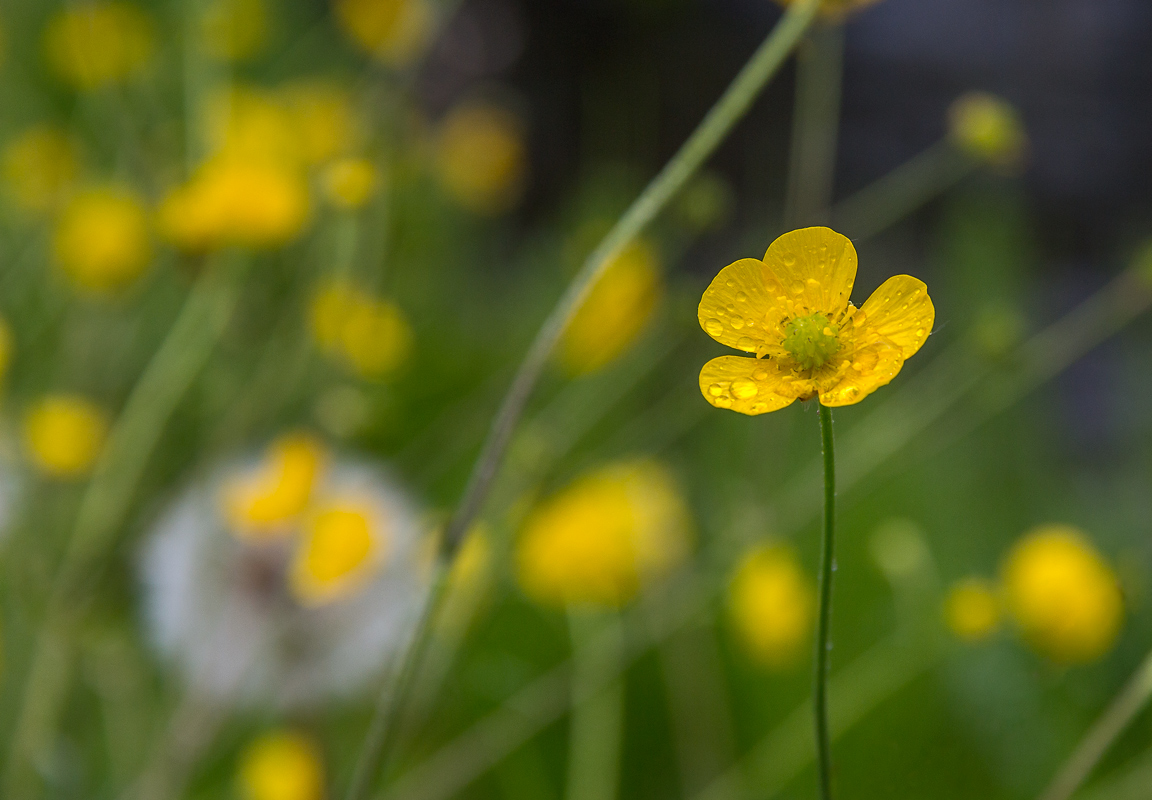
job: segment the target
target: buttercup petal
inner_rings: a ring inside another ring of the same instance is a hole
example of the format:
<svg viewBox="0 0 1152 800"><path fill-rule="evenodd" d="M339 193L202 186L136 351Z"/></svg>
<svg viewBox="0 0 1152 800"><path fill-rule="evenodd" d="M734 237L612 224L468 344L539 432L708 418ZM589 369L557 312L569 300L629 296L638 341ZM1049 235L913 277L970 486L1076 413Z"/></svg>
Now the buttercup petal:
<svg viewBox="0 0 1152 800"><path fill-rule="evenodd" d="M702 328L711 336L722 344L750 353L756 353L759 346L779 346L781 341L780 322L786 312L779 300L781 290L776 280L767 270L763 262L755 259L742 259L722 269L703 294L698 310L698 318Z"/></svg>
<svg viewBox="0 0 1152 800"><path fill-rule="evenodd" d="M883 341L876 341L859 347L845 357L849 360L843 375L836 384L820 392L819 398L822 405L833 407L855 404L882 386L890 382L900 371L904 362L903 352L899 346Z"/></svg>
<svg viewBox="0 0 1152 800"><path fill-rule="evenodd" d="M794 307L791 316L805 316L815 313L825 314L833 323L838 323L848 305L857 270L857 254L851 241L846 237L826 227L810 227L783 234L772 243L765 254L764 263L785 290Z"/></svg>
<svg viewBox="0 0 1152 800"><path fill-rule="evenodd" d="M868 299L853 317L853 323L858 331L857 336L865 340L871 339L869 334L875 333L902 348L904 360L909 358L918 351L931 332L934 320L934 307L923 281L907 275L897 275L886 280Z"/></svg>
<svg viewBox="0 0 1152 800"><path fill-rule="evenodd" d="M789 391L790 373L773 360L731 356L723 356L714 359L705 364L700 374L700 388L705 399L715 407L728 409L749 415L757 415L777 410L790 404L797 398Z"/></svg>

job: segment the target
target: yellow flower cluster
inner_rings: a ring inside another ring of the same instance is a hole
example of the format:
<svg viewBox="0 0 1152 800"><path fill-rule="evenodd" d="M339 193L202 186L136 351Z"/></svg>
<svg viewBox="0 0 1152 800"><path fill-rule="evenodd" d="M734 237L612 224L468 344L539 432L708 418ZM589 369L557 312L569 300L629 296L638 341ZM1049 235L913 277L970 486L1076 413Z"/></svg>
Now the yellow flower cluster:
<svg viewBox="0 0 1152 800"><path fill-rule="evenodd" d="M434 16L428 0L335 0L334 9L337 22L349 38L361 49L375 59L391 66L400 67L412 63L425 49L433 31Z"/></svg>
<svg viewBox="0 0 1152 800"><path fill-rule="evenodd" d="M378 379L395 372L409 358L413 345L413 330L401 309L390 300L375 297L347 282L338 281L321 287L314 297L311 310L311 328L315 340L322 350L343 360L364 378Z"/></svg>
<svg viewBox="0 0 1152 800"><path fill-rule="evenodd" d="M44 474L57 478L74 478L87 474L103 449L108 427L107 419L103 411L90 401L79 395L60 394L43 397L29 408L24 419L24 436L25 448L33 464Z"/></svg>
<svg viewBox="0 0 1152 800"><path fill-rule="evenodd" d="M523 125L519 118L508 109L491 104L465 103L452 110L441 123L435 144L437 176L446 193L462 207L478 215L495 216L511 210L519 201L526 186L528 159Z"/></svg>
<svg viewBox="0 0 1152 800"><path fill-rule="evenodd" d="M292 540L294 553L289 571L289 587L296 600L305 605L321 605L348 595L367 582L387 564L390 542L390 525L373 499L351 491L325 488L324 479L330 457L320 444L307 435L293 434L274 442L260 464L233 477L223 488L221 502L232 532L239 538L256 543Z"/></svg>
<svg viewBox="0 0 1152 800"><path fill-rule="evenodd" d="M632 344L647 325L662 296L662 286L659 260L654 246L646 239L637 239L628 245L608 266L582 305L569 322L559 343L557 355L561 365L571 376L595 372L617 358Z"/></svg>
<svg viewBox="0 0 1152 800"><path fill-rule="evenodd" d="M984 639L997 629L1002 613L1009 615L1025 640L1039 652L1056 662L1067 664L1086 663L1102 657L1114 645L1123 621L1124 609L1123 598L1116 575L1081 531L1071 526L1054 524L1037 527L1019 540L1005 559L998 589L980 578L967 578L954 585L945 603L945 618L949 628L959 638L969 641Z"/></svg>
<svg viewBox="0 0 1152 800"><path fill-rule="evenodd" d="M159 227L166 238L184 250L203 251L231 245L263 249L283 245L302 233L312 211L307 180L308 170L331 162L342 163L363 141L364 129L346 89L321 81L303 81L288 84L273 92L238 87L218 94L208 102L206 137L213 153L186 184L171 191L159 209ZM376 178L370 163L365 162L336 176L336 194L347 206L364 202L375 188Z"/></svg>
<svg viewBox="0 0 1152 800"><path fill-rule="evenodd" d="M152 251L148 213L139 197L127 186L112 185L88 189L73 196L65 207L56 223L53 240L53 249L55 260L73 284L82 289L97 292L108 292L124 287L137 279L151 263Z"/></svg>
<svg viewBox="0 0 1152 800"><path fill-rule="evenodd" d="M816 396L825 407L855 404L897 376L905 361L917 352L931 333L935 312L924 282L904 274L887 279L859 309L849 301L857 270L857 254L850 240L828 228L814 227L785 233L771 244L762 260L744 258L724 268L705 291L698 310L700 326L715 340L756 357L721 356L705 364L698 381L704 398L714 406L752 415L767 413Z"/></svg>
<svg viewBox="0 0 1152 800"><path fill-rule="evenodd" d="M663 466L649 459L612 463L584 475L532 511L519 538L516 556L520 584L528 596L545 605L621 607L652 582L667 574L688 555L691 529L689 514L673 478Z"/></svg>
<svg viewBox="0 0 1152 800"><path fill-rule="evenodd" d="M56 209L77 178L79 170L79 158L75 144L65 131L53 126L42 124L28 128L5 144L2 157L3 178L8 192L19 207L30 212L43 213Z"/></svg>
<svg viewBox="0 0 1152 800"><path fill-rule="evenodd" d="M772 545L756 548L747 554L733 576L728 590L728 608L733 627L751 657L764 666L775 668L791 666L801 654L811 634L815 608L815 589L792 550L784 545Z"/></svg>
<svg viewBox="0 0 1152 800"><path fill-rule="evenodd" d="M956 146L976 159L1003 167L1009 167L1018 163L1023 157L1027 148L1027 138L1023 124L1016 109L1006 101L994 95L981 92L971 92L960 97L952 105L949 111L949 136Z"/></svg>
<svg viewBox="0 0 1152 800"><path fill-rule="evenodd" d="M291 730L273 730L257 738L243 752L237 776L238 789L243 800L324 800L324 767L316 745L310 738Z"/></svg>
<svg viewBox="0 0 1152 800"><path fill-rule="evenodd" d="M117 0L67 4L50 19L46 28L44 46L48 63L59 77L74 87L83 90L91 90L126 80L141 70L152 56L155 46L153 24L149 17L135 5Z"/></svg>

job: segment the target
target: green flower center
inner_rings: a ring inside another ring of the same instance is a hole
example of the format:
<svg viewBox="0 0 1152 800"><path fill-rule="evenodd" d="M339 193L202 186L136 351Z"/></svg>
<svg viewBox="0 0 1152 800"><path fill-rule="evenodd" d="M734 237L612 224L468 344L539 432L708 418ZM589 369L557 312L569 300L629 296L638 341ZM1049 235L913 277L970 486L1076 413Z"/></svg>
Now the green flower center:
<svg viewBox="0 0 1152 800"><path fill-rule="evenodd" d="M793 319L785 327L785 337L783 341L783 347L802 368L809 370L823 366L829 359L839 351L841 346L838 339L839 327L831 324L826 316L818 313L805 317Z"/></svg>

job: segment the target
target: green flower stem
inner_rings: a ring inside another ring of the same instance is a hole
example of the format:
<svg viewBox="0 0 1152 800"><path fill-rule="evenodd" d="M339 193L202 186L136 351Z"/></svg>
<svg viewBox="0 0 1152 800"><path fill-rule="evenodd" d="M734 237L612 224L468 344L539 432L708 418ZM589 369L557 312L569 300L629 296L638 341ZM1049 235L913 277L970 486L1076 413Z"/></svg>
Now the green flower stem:
<svg viewBox="0 0 1152 800"><path fill-rule="evenodd" d="M828 210L832 195L838 137L843 69L844 25L837 23L826 23L813 28L797 50L797 75L790 162L784 215L785 227L789 229L827 223Z"/></svg>
<svg viewBox="0 0 1152 800"><path fill-rule="evenodd" d="M1061 768L1047 789L1041 796L1040 800L1068 800L1089 775L1113 743L1148 703L1152 693L1152 653L1149 653L1117 697L1090 729L1070 757Z"/></svg>
<svg viewBox="0 0 1152 800"><path fill-rule="evenodd" d="M458 507L448 527L444 543L446 553L451 555L483 504L528 399L566 325L614 257L667 205L743 116L766 83L776 73L814 18L820 0L802 0L793 4L690 137L627 210L587 259L539 330L499 408Z"/></svg>
<svg viewBox="0 0 1152 800"><path fill-rule="evenodd" d="M977 170L978 163L955 148L946 138L935 144L879 179L834 206L831 212L831 226L854 240L873 236L907 216Z"/></svg>
<svg viewBox="0 0 1152 800"><path fill-rule="evenodd" d="M827 686L829 670L831 609L835 554L834 546L835 490L835 462L832 412L829 407L819 403L819 410L824 468L824 507L820 573L818 622L815 646L813 700L814 726L820 793L822 800L831 800L831 757L828 727L827 698Z"/></svg>
<svg viewBox="0 0 1152 800"><path fill-rule="evenodd" d="M569 611L568 618L573 650L572 693L567 784L564 800L615 800L619 793L620 761L623 730L624 688L620 662L623 638L619 620L614 613L592 613L578 609Z"/></svg>
<svg viewBox="0 0 1152 800"><path fill-rule="evenodd" d="M31 761L44 753L51 745L70 679L72 630L86 606L85 593L102 559L110 551L129 511L135 490L169 418L208 358L231 317L245 269L233 256L224 256L209 265L188 296L177 319L135 385L113 427L84 494L62 562L53 581L26 682L23 701L9 751L6 785L9 797L26 796L37 780L29 768Z"/></svg>

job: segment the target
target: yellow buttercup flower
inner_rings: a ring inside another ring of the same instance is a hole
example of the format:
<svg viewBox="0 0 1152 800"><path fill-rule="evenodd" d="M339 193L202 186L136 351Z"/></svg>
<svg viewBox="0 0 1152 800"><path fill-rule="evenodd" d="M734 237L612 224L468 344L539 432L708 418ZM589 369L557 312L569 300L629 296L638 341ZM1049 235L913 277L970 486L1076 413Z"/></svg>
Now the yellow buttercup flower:
<svg viewBox="0 0 1152 800"><path fill-rule="evenodd" d="M638 239L628 245L608 266L566 328L558 347L558 357L562 366L570 375L580 375L598 370L621 355L636 339L646 326L662 295L662 287L659 262L655 249L647 240Z"/></svg>
<svg viewBox="0 0 1152 800"><path fill-rule="evenodd" d="M321 174L320 183L325 197L332 206L345 209L354 209L362 207L375 195L379 184L379 174L373 162L364 158L351 157L340 159L328 165Z"/></svg>
<svg viewBox="0 0 1152 800"><path fill-rule="evenodd" d="M136 6L129 3L113 0L109 2L87 2L68 4L49 20L45 33L45 50L48 63L59 76L76 88L87 90L122 81L137 73L150 59L154 49L154 33L151 19Z"/></svg>
<svg viewBox="0 0 1152 800"><path fill-rule="evenodd" d="M994 588L985 580L978 578L967 578L956 583L950 590L945 602L945 621L954 635L965 641L978 641L986 638L998 628L1000 617L1000 603Z"/></svg>
<svg viewBox="0 0 1152 800"><path fill-rule="evenodd" d="M204 50L210 57L223 61L243 61L260 53L266 47L269 36L269 26L268 11L264 0L210 0L203 5L201 20L201 31Z"/></svg>
<svg viewBox="0 0 1152 800"><path fill-rule="evenodd" d="M949 135L956 146L976 159L1002 166L1011 166L1021 159L1027 147L1027 138L1023 124L1016 109L1006 101L994 95L981 92L970 92L957 99L949 110Z"/></svg>
<svg viewBox="0 0 1152 800"><path fill-rule="evenodd" d="M481 215L497 215L514 208L525 188L528 162L522 122L510 111L497 106L481 104L466 104L451 111L442 122L436 143L436 168L441 185L454 200L468 210Z"/></svg>
<svg viewBox="0 0 1152 800"><path fill-rule="evenodd" d="M859 309L849 301L857 269L857 254L850 240L827 228L813 227L786 233L773 242L762 260L743 259L724 268L704 293L698 311L700 326L718 342L754 355L755 359L725 355L706 363L698 379L703 396L710 404L752 416L777 410L799 399L818 397L823 406L852 405L891 381L931 333L935 312L924 282L904 274L887 279Z"/></svg>
<svg viewBox="0 0 1152 800"><path fill-rule="evenodd" d="M811 580L802 569L794 552L785 545L757 547L745 556L730 583L728 595L728 606L733 625L742 643L753 658L763 665L776 668L790 666L801 655L811 634L815 608L815 591Z"/></svg>
<svg viewBox="0 0 1152 800"><path fill-rule="evenodd" d="M281 88L279 95L288 113L294 133L298 140L300 156L307 164L319 164L349 153L359 145L364 135L363 123L346 88L332 82L316 80L306 80L291 83Z"/></svg>
<svg viewBox="0 0 1152 800"><path fill-rule="evenodd" d="M311 212L307 184L298 169L271 161L247 159L225 154L209 161L201 167L188 183L171 191L162 202L158 214L158 226L164 237L177 247L190 251L206 251L229 245L257 248L274 248L290 242L302 232Z"/></svg>
<svg viewBox="0 0 1152 800"><path fill-rule="evenodd" d="M353 497L342 499L328 499L325 504L311 512L305 525L304 534L291 568L290 585L295 597L304 605L320 605L345 596L366 583L384 564L387 558L390 538L387 521L382 519L372 503Z"/></svg>
<svg viewBox="0 0 1152 800"><path fill-rule="evenodd" d="M1036 649L1056 661L1064 663L1083 663L1098 659L1111 648L1119 632L1123 618L1123 599L1116 575L1080 530L1068 525L1046 525L1033 530L1017 543L1008 556L1003 567L1003 589L1007 607L1024 636Z"/></svg>
<svg viewBox="0 0 1152 800"><path fill-rule="evenodd" d="M428 43L433 26L433 14L427 0L335 0L334 10L338 24L356 44L378 61L394 66L403 66L412 62L423 50Z"/></svg>
<svg viewBox="0 0 1152 800"><path fill-rule="evenodd" d="M297 166L303 159L302 134L289 108L276 93L251 86L238 85L215 92L205 102L204 120L208 145L214 155L239 161L267 162L287 166Z"/></svg>
<svg viewBox="0 0 1152 800"><path fill-rule="evenodd" d="M24 422L24 437L26 449L34 465L44 473L54 477L67 478L80 476L88 472L102 451L108 428L107 417L95 404L83 397L76 395L49 395L36 402L27 412Z"/></svg>
<svg viewBox="0 0 1152 800"><path fill-rule="evenodd" d="M413 333L407 318L399 307L390 300L374 297L347 282L337 281L321 288L314 297L311 312L312 333L322 349L345 360L360 376L367 378L381 378L393 373L408 359L413 345Z"/></svg>
<svg viewBox="0 0 1152 800"><path fill-rule="evenodd" d="M525 592L536 601L551 605L589 605L618 607L629 601L646 585L672 571L688 554L690 525L688 512L671 475L659 464L649 459L610 464L583 476L531 512L518 543L517 556L519 580Z"/></svg>
<svg viewBox="0 0 1152 800"><path fill-rule="evenodd" d="M283 536L290 532L290 526L308 507L316 483L328 457L321 444L307 434L291 434L282 437L271 444L262 462L255 467L238 475L224 485L222 498L225 514L234 532L243 539L265 539Z"/></svg>
<svg viewBox="0 0 1152 800"><path fill-rule="evenodd" d="M109 186L87 190L71 198L57 222L53 239L53 250L56 261L73 283L84 290L106 292L120 288L137 279L151 263L152 253L148 215L141 201L133 191L124 186Z"/></svg>
<svg viewBox="0 0 1152 800"><path fill-rule="evenodd" d="M2 158L4 180L8 191L19 206L27 210L41 213L53 209L63 198L76 179L79 171L79 158L75 144L65 131L50 125L36 125L22 132L5 145Z"/></svg>
<svg viewBox="0 0 1152 800"><path fill-rule="evenodd" d="M276 730L264 734L249 745L242 754L237 780L242 800L324 800L324 768L317 748L311 739L297 732L286 730Z"/></svg>

